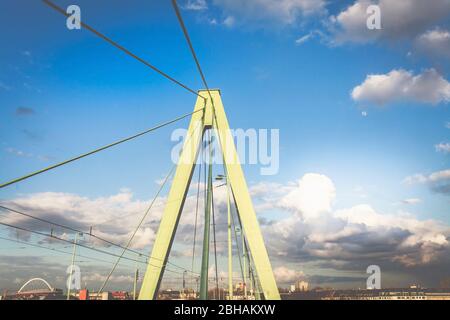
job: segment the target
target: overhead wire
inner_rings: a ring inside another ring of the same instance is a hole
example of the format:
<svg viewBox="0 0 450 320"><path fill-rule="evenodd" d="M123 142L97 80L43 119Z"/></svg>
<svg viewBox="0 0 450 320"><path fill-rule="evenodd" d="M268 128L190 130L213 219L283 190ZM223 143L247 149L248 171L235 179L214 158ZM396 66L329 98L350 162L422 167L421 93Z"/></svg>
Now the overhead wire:
<svg viewBox="0 0 450 320"><path fill-rule="evenodd" d="M211 202L212 212L212 216L213 224L212 222L213 230L213 241L214 249L215 269L216 280L215 278L216 285L216 289L218 293L219 291L218 272L217 253L216 231L215 214L214 201L214 197L213 188L211 188Z"/></svg>
<svg viewBox="0 0 450 320"><path fill-rule="evenodd" d="M197 110L184 116L150 129L128 138L124 139L103 147L70 159L46 168L27 175L2 184L0 184L0 188L2 188L58 167L106 149L137 137L184 118L201 110ZM106 36L85 23L81 22L82 26L120 50L152 69L161 75L199 97L205 99L202 95L165 73L148 62L137 56L124 47L120 45ZM185 25L177 4L176 0L172 0L172 4L174 7L177 17L189 46L191 52L194 59L203 82L210 98L214 110L214 103L205 77L194 49ZM49 0L42 0L45 4L67 17L70 15ZM133 259L123 256L139 227L138 227L125 247L120 247L124 249L124 250L120 256L116 255L118 258L117 263L122 258L133 260ZM34 231L23 228L3 223L0 222L0 224L21 230L30 232ZM36 233L44 236L49 236L56 239L72 243L71 241L54 236L38 232ZM109 254L111 253L81 244L77 245ZM218 278L217 273L217 255L216 258L216 283ZM198 187L197 198L198 203L198 199L199 189ZM213 222L214 231L215 229L215 222ZM154 201L152 201L150 207L153 205ZM148 210L144 216L145 217L148 212ZM142 219L139 225L142 223L143 219ZM104 239L98 239L103 241Z"/></svg>
<svg viewBox="0 0 450 320"><path fill-rule="evenodd" d="M198 112L203 110L203 108L183 115L155 126L151 128L136 134L104 146L93 150L88 152L53 165L48 167L26 175L12 180L4 183L0 184L0 189L43 173L64 165L75 161L99 152L104 150L131 140L149 133L173 123L183 119Z"/></svg>
<svg viewBox="0 0 450 320"><path fill-rule="evenodd" d="M88 30L94 34L101 38L115 47L141 63L150 68L167 79L195 95L200 97L204 99L205 98L196 91L187 86L161 70L147 61L133 53L124 47L105 35L96 30L82 21L80 21L80 24L83 28ZM66 11L52 2L48 0L42 0L44 4L48 5L51 8L67 17L71 16Z"/></svg>
<svg viewBox="0 0 450 320"><path fill-rule="evenodd" d="M108 275L105 279L101 287L98 291L98 292L102 292L108 281L115 270L121 259L124 255L127 249L128 248L137 232L140 228L143 222L152 208L153 205L156 200L163 189L170 176L171 176L174 170L174 166L172 166L171 170L170 170L157 192L155 196L146 210L144 214L140 220L137 226L130 237L126 245L123 249L122 253L118 257L116 261Z"/></svg>
<svg viewBox="0 0 450 320"><path fill-rule="evenodd" d="M92 237L110 245L123 249L126 247L96 235L91 232L86 232L79 229L75 228L65 225L53 222L49 220L37 217L24 212L1 205L0 204L0 209L6 210L33 219L68 230ZM129 248L127 248L127 251L131 252L140 256L143 256L150 259L151 256L142 252ZM183 270L187 270L186 269L173 263L169 261L167 263L172 265Z"/></svg>
<svg viewBox="0 0 450 320"><path fill-rule="evenodd" d="M194 227L193 243L192 256L192 261L191 268L192 274L193 276L195 257L196 244L197 230L199 205L200 187L202 168L202 162L200 162L198 173L197 191L196 198L195 216ZM202 155L203 151L203 144L201 140L200 147L200 155ZM191 281L193 281L192 277L191 276Z"/></svg>
<svg viewBox="0 0 450 320"><path fill-rule="evenodd" d="M112 268L98 292L101 292L106 285L108 281L118 264L120 260L123 256L125 254L126 250L131 243L134 237L144 221L158 197L170 177L174 172L177 166L175 163L171 168L169 172L166 176L155 196L148 207L129 239L122 253L118 258L116 262ZM202 120L194 129L191 135L187 137L184 146L186 146L187 142L191 139L193 134L197 131L198 127L203 122ZM190 271L185 269L184 271ZM202 119L203 121L203 116Z"/></svg>
<svg viewBox="0 0 450 320"><path fill-rule="evenodd" d="M214 110L214 102L211 95L210 90L203 72L198 59L191 40L185 24L180 11L176 0L172 0L172 5L176 14L179 23L182 29L184 35L187 42L193 58L195 62L203 83L207 91L212 104Z"/></svg>
<svg viewBox="0 0 450 320"><path fill-rule="evenodd" d="M88 249L94 251L107 255L118 257L118 255L114 253L104 250L89 246L85 245L81 243L76 243L73 241L66 239L58 237L54 235L49 234L38 231L33 230L19 226L6 223L2 222L0 222L0 226L1 225L18 230L27 232L45 237L74 245ZM129 257L123 257L123 259L124 259L145 264L149 264ZM182 274L182 272L178 272L173 270L168 270L171 272Z"/></svg>
<svg viewBox="0 0 450 320"><path fill-rule="evenodd" d="M31 243L14 239L4 237L0 237L1 240L3 240L17 243L32 247L49 250L54 252L66 254L68 255L72 255L72 253L54 248L44 246L33 243ZM82 254L77 254L77 256L95 261L111 264L113 262L105 260L87 256L81 255Z"/></svg>

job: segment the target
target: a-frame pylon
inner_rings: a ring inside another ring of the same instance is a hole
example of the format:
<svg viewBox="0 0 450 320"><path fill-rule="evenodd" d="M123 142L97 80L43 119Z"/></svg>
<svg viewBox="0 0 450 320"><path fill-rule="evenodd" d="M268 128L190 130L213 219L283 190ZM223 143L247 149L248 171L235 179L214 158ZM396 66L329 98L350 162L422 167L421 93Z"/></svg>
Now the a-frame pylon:
<svg viewBox="0 0 450 320"><path fill-rule="evenodd" d="M261 287L264 298L270 300L278 300L280 297L259 225L239 160L221 99L220 90L210 90L212 104L208 91L200 89L199 93L208 99L199 97L196 102L194 111L199 111L193 113L179 161L153 247L139 295L140 300L156 299L159 287L166 264L194 170L203 135L206 129L213 127L216 131L225 162L228 180L236 205L251 256L253 260L257 277Z"/></svg>

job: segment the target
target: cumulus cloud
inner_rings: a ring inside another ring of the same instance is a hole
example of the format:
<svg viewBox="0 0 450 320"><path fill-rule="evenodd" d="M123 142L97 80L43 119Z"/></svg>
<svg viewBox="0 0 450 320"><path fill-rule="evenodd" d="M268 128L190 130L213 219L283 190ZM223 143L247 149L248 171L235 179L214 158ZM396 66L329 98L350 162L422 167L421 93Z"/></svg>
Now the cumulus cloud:
<svg viewBox="0 0 450 320"><path fill-rule="evenodd" d="M416 184L425 184L429 186L433 192L449 195L450 193L450 169L446 169L448 170L444 170L432 173L428 175L420 174L416 174L408 177L404 179L404 183L411 185Z"/></svg>
<svg viewBox="0 0 450 320"><path fill-rule="evenodd" d="M368 75L363 83L357 86L352 90L351 95L352 99L356 101L367 101L378 105L382 105L388 103L400 101L410 101L435 105L442 102L450 102L450 83L445 79L434 69L428 69L420 74L415 75L411 72L400 69L398 70L393 70L386 74L378 74Z"/></svg>
<svg viewBox="0 0 450 320"><path fill-rule="evenodd" d="M404 0L400 1L384 0L358 0L337 15L331 17L331 25L333 30L336 43L351 42L363 43L378 40L388 40L392 41L400 39L412 39L429 28L442 20L450 14L450 0L436 0L432 1L414 0ZM379 5L381 12L381 16L382 30L369 30L367 27L367 8L371 5Z"/></svg>
<svg viewBox="0 0 450 320"><path fill-rule="evenodd" d="M344 270L364 270L369 264L380 264L386 271L390 268L398 270L422 268L440 264L442 270L447 270L450 264L446 265L443 259L449 255L450 227L436 220L421 220L406 212L383 213L366 203L338 209L335 208L336 188L332 180L323 174L315 173L307 173L297 181L283 184L279 183L259 183L251 187L250 191L255 202L259 217L264 217L264 212L273 211L285 212L282 216L262 225L265 242L274 265L280 266L274 269L275 275L280 284L286 284L305 276L300 270L291 266L301 263L329 264L329 268ZM25 196L2 202L4 204L62 224L68 224L84 230L89 230L89 226L98 225L94 232L113 241L123 243L128 237L148 203L134 198L131 190L123 189L119 193L106 197L89 198L67 193L42 193ZM141 248L152 243L166 199L160 197L134 243L134 248ZM195 198L188 197L180 222L175 241L191 244L195 210ZM217 240L226 239L226 188L215 188ZM37 223L13 214L3 214L2 222L48 231L49 226L42 223ZM450 171L444 171L427 176L421 175L410 179L412 183L437 183L450 178ZM216 245L220 256L226 255L226 242L219 241ZM171 259L186 257L181 250L179 255L171 255ZM99 281L102 279L94 274L89 281ZM407 199L409 203L417 203L417 199Z"/></svg>
<svg viewBox="0 0 450 320"><path fill-rule="evenodd" d="M417 38L415 41L415 46L418 51L425 54L430 56L440 58L438 57L450 58L450 33L448 30L444 30L437 28L436 29L430 30L419 36Z"/></svg>
<svg viewBox="0 0 450 320"><path fill-rule="evenodd" d="M34 193L7 200L2 200L1 205L10 208L62 225L67 226L86 232L82 241L87 241L87 244L99 247L108 247L108 244L97 239L89 237L88 233L91 227L94 235L118 244L125 245L136 227L138 222L146 211L152 199L144 200L136 199L131 189L123 188L116 194L91 198L72 193L52 192ZM167 199L165 196L159 196L155 201L143 224L137 232L131 244L131 248L142 250L145 254L152 246ZM186 243L192 243L193 229L195 222L197 185L191 187L185 202L183 214L181 216L175 240L182 245ZM62 238L73 239L72 231L57 227L5 210L1 210L3 222L33 230L48 233L53 228L54 235ZM222 210L226 210L226 188L215 188L215 204ZM226 235L226 228L222 220L227 218L220 216L215 220L221 226L217 228L218 236L222 232ZM25 240L29 240L30 235L20 231L19 236ZM203 224L202 219L198 219L197 227L201 228ZM200 192L204 191L204 185L200 183ZM45 238L41 241L50 242L55 242ZM218 244L218 251L223 250L222 246ZM198 210L202 212L202 206L200 202ZM15 231L10 234L16 235Z"/></svg>
<svg viewBox="0 0 450 320"><path fill-rule="evenodd" d="M443 258L450 253L449 237L450 227L436 220L421 220L406 212L382 213L365 203L337 210L333 208L337 193L333 181L327 176L316 173L308 173L296 182L282 185L274 183L260 183L252 187L253 198L264 200L264 204L258 209L267 211L287 210L291 215L273 221L263 226L264 236L271 256L288 263L331 262L338 268L355 268L355 264L361 270L371 264L381 264L387 268L421 268L441 263ZM445 177L445 172L422 178L438 183ZM417 197L401 201L406 204L416 204L421 201Z"/></svg>
<svg viewBox="0 0 450 320"><path fill-rule="evenodd" d="M282 266L273 269L274 275L278 285L283 284L291 284L298 280L299 280L305 277L304 272L300 271Z"/></svg>
<svg viewBox="0 0 450 320"><path fill-rule="evenodd" d="M336 191L332 180L324 175L316 174L306 174L297 184L289 185L290 192L285 195L280 195L278 200L272 199L272 205L280 209L288 209L293 214L263 227L265 238L271 255L288 262L297 262L325 261L330 262L344 269L357 264L359 269L371 264L377 263L394 268L409 268L424 267L440 261L450 252L449 238L450 228L441 222L433 220L419 220L411 214L403 212L389 213L380 213L368 204L360 204L347 208L336 210L333 207ZM420 199L407 199L407 203L417 203ZM308 202L302 202L308 197Z"/></svg>
<svg viewBox="0 0 450 320"><path fill-rule="evenodd" d="M118 194L107 197L100 197L92 199L75 194L50 192L37 193L2 202L2 205L27 213L40 218L88 232L93 225L93 233L114 242L124 244L133 231L138 219L144 212L149 202L133 199L133 195L129 189L123 189ZM155 225L159 220L161 213L164 197L157 200L155 209L148 216L146 222L138 232L132 244L133 248L143 248L152 243L155 235ZM52 226L14 213L3 211L5 213L3 221L6 223L49 233ZM59 233L63 237L68 237L68 230L55 228L55 233ZM98 244L105 245L99 242Z"/></svg>
<svg viewBox="0 0 450 320"><path fill-rule="evenodd" d="M298 182L297 186L290 191L287 195L282 198L280 204L283 207L298 213L305 219L318 217L321 213L330 211L333 202L335 198L335 188L333 183L327 176L313 173L310 173L303 176Z"/></svg>

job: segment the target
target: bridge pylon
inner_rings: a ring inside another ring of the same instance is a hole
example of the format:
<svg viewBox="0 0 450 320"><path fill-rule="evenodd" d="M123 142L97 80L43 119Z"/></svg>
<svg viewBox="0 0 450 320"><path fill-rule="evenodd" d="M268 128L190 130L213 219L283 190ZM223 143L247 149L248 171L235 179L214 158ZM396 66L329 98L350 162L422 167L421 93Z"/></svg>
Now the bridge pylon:
<svg viewBox="0 0 450 320"><path fill-rule="evenodd" d="M259 225L236 149L222 102L220 90L199 90L200 95L197 99L181 154L177 166L175 174L150 257L139 295L139 300L147 300L156 299L159 288L172 244L194 171L204 133L208 129L214 128L223 154L228 182L231 191L248 245L248 249L253 261L257 278L261 287L263 298L270 300L278 300L280 297L270 262Z"/></svg>

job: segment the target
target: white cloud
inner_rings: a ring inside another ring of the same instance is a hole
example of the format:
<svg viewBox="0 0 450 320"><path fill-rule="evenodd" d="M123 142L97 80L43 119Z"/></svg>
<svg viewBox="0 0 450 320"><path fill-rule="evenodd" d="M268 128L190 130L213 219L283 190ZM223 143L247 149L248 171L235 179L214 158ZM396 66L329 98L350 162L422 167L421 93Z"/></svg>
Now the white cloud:
<svg viewBox="0 0 450 320"><path fill-rule="evenodd" d="M439 248L443 247L447 248L449 245L447 238L450 233L450 229L432 220L424 221L420 221L410 216L380 214L368 205L360 205L347 209L335 212L335 216L345 220L350 224L363 225L369 229L378 230L378 232L401 230L407 231L407 234L398 241L394 253L393 261L397 261L402 251L414 247L417 251L412 260L412 254L406 254L409 258L408 262L400 260L406 266L425 264L432 262L438 256Z"/></svg>
<svg viewBox="0 0 450 320"><path fill-rule="evenodd" d="M440 143L436 145L435 144L435 148L437 152L450 153L450 143Z"/></svg>
<svg viewBox="0 0 450 320"><path fill-rule="evenodd" d="M404 182L408 184L421 183L434 182L438 182L442 180L450 179L450 169L439 171L426 176L422 174L418 174L405 178Z"/></svg>
<svg viewBox="0 0 450 320"><path fill-rule="evenodd" d="M297 45L301 45L308 41L312 38L313 34L311 33L309 33L301 37L296 40L295 39L295 44Z"/></svg>
<svg viewBox="0 0 450 320"><path fill-rule="evenodd" d="M272 259L279 263L292 262L296 263L337 261L344 269L347 264L356 263L360 265L382 262L391 263L396 266L424 266L434 262L439 263L442 256L449 253L450 227L434 220L420 220L411 214L403 212L381 213L366 203L336 210L333 206L336 196L336 189L332 180L325 175L314 173L307 173L295 183L260 183L250 188L253 199L261 203L261 210L277 210L288 214L262 226L265 241ZM137 221L147 206L149 202L135 199L131 191L123 188L119 193L105 197L90 198L68 193L55 193L49 192L33 194L6 201L1 204L19 209L39 217L85 230L94 224L94 233L115 242L123 243L127 240ZM133 248L143 248L152 244L166 200L164 197L158 199L143 227L137 235ZM195 206L195 197L188 196L177 233L178 239L185 243L192 243L192 226L194 222ZM226 238L226 188L215 188L216 218L218 239ZM26 219L14 214L4 214L3 222L49 232L49 226ZM278 281L290 283L294 279L304 276L301 271L281 267L274 270ZM428 176L420 175L411 180L423 182L439 182L450 178L450 170L432 174ZM92 275L91 281L102 281L98 276ZM418 199L406 199L411 203L416 203ZM218 246L219 253L227 250ZM96 246L105 245L96 242Z"/></svg>
<svg viewBox="0 0 450 320"><path fill-rule="evenodd" d="M306 219L319 217L322 213L330 211L333 202L335 198L335 188L333 182L327 176L314 173L305 174L298 182L298 185L294 188L280 200L281 206L299 214Z"/></svg>
<svg viewBox="0 0 450 320"><path fill-rule="evenodd" d="M358 0L337 15L331 17L331 24L334 29L336 43L351 42L360 42L358 43L370 42L379 39L385 39L392 40L413 38L422 32L426 31L430 26L437 23L450 14L450 0L435 0L431 1L415 0L404 0L400 1L386 0ZM381 11L381 18L382 30L369 30L366 23L368 16L366 12L368 6L373 4L378 5Z"/></svg>
<svg viewBox="0 0 450 320"><path fill-rule="evenodd" d="M423 73L416 75L408 71L400 69L391 71L387 74L378 74L368 75L363 83L354 88L351 93L351 97L356 101L366 101L381 105L392 102L401 101L411 101L432 104L434 105L442 102L446 102L450 101L450 83L445 79L434 69L426 69Z"/></svg>
<svg viewBox="0 0 450 320"><path fill-rule="evenodd" d="M149 203L148 201L135 200L130 190L122 189L119 193L108 197L100 197L91 199L74 194L66 193L49 192L37 193L7 201L3 201L3 206L14 208L29 214L88 232L90 227L94 226L93 233L110 241L122 244L126 243L136 225L138 220L143 214ZM132 244L133 248L143 248L151 244L155 236L154 223L158 221L161 215L164 198L159 198L156 202L154 208L147 217L145 223L137 233ZM20 225L35 230L42 230L48 233L51 227L35 221L13 213L8 213L5 217L5 222L15 225ZM61 237L69 237L66 233ZM105 244L98 241L99 246Z"/></svg>
<svg viewBox="0 0 450 320"><path fill-rule="evenodd" d="M325 8L325 0L249 0L245 1L237 0L213 0L213 3L221 8L226 14L239 17L241 21L245 22L256 21L275 21L281 24L286 25L294 23L300 16L308 15L320 12Z"/></svg>
<svg viewBox="0 0 450 320"><path fill-rule="evenodd" d="M207 10L208 8L206 1L207 0L188 0L184 6L183 5L183 9L187 10L198 11Z"/></svg>
<svg viewBox="0 0 450 320"><path fill-rule="evenodd" d="M274 275L278 284L291 284L298 280L299 280L305 277L304 273L301 271L299 271L282 266L274 269L273 268Z"/></svg>
<svg viewBox="0 0 450 320"><path fill-rule="evenodd" d="M434 57L443 57L450 58L450 32L446 30L442 30L437 28L426 32L418 37L415 42L415 45L418 51Z"/></svg>
<svg viewBox="0 0 450 320"><path fill-rule="evenodd" d="M6 152L7 152L14 155L18 157L22 157L29 158L33 156L32 154L25 152L24 151L13 148L6 148Z"/></svg>
<svg viewBox="0 0 450 320"><path fill-rule="evenodd" d="M230 28L234 26L235 22L235 18L233 16L229 16L224 19L223 23L225 26Z"/></svg>
<svg viewBox="0 0 450 320"><path fill-rule="evenodd" d="M411 185L416 184L426 184L430 187L432 191L443 194L450 194L450 169L435 172L428 175L420 174L416 174L408 177L404 179L404 183Z"/></svg>
<svg viewBox="0 0 450 320"><path fill-rule="evenodd" d="M362 204L338 210L333 209L333 204L336 192L334 185L330 178L317 174L305 174L296 185L289 185L290 190L287 195L280 194L276 197L271 198L272 208L287 209L293 213L289 216L276 221L263 227L266 242L270 249L271 254L285 261L297 262L337 260L347 264L353 261L370 264L379 259L403 266L411 266L426 265L436 261L440 261L442 252L450 250L449 240L450 228L446 225L434 220L419 220L411 214L400 211L392 214L381 213L377 211L369 204ZM419 203L418 198L404 200L409 204ZM439 180L443 174L431 176L431 180ZM263 192L264 188L260 185L258 189Z"/></svg>
<svg viewBox="0 0 450 320"><path fill-rule="evenodd" d="M106 275L103 275L99 273L96 272L91 274L82 276L81 280L83 283L95 282L95 283L99 282L103 283L106 279ZM134 279L131 275L111 275L108 281L114 283L131 283L135 280Z"/></svg>

